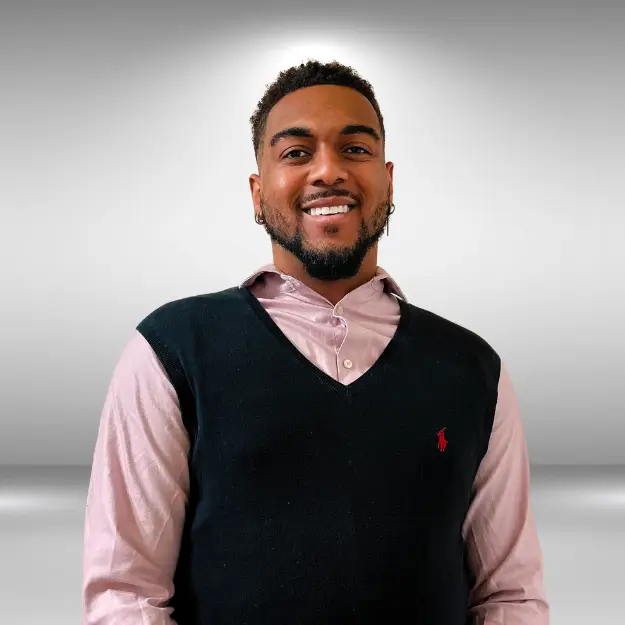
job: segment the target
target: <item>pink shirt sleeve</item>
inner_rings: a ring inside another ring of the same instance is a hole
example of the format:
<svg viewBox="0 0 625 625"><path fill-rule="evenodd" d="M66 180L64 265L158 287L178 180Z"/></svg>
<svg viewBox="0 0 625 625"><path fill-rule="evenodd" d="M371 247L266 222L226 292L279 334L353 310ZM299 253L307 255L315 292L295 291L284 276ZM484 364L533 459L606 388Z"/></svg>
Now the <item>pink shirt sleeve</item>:
<svg viewBox="0 0 625 625"><path fill-rule="evenodd" d="M526 439L513 386L507 371L502 363L495 416L488 450L478 470L474 484L474 495L462 529L467 546L469 562L477 577L470 600L471 625L549 625L549 608L543 584L543 560L533 516L530 498L530 473Z"/></svg>
<svg viewBox="0 0 625 625"><path fill-rule="evenodd" d="M136 330L115 367L102 412L95 447L85 513L82 594L82 625L173 625L172 608L162 606L173 594L173 576L178 559L189 484L187 457L189 440L181 421L177 396L158 359L142 335Z"/></svg>

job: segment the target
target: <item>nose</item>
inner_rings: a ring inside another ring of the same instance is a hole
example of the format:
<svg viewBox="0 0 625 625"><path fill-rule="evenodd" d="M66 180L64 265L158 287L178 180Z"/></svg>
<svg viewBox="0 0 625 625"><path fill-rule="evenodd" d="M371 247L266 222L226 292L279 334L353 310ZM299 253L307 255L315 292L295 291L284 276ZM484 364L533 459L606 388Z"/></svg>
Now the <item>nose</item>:
<svg viewBox="0 0 625 625"><path fill-rule="evenodd" d="M349 176L345 162L340 155L332 147L322 147L315 153L311 163L310 172L309 176L313 184L322 184L330 186L335 184L339 181L345 181Z"/></svg>

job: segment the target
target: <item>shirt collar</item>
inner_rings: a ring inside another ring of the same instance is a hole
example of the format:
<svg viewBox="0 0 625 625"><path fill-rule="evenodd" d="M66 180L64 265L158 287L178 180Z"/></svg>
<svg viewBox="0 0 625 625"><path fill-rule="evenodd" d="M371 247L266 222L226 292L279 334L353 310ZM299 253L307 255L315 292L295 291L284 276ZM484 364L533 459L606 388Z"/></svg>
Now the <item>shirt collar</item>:
<svg viewBox="0 0 625 625"><path fill-rule="evenodd" d="M384 290L399 297L407 302L407 298L397 283L383 268L378 266L376 274L369 283L375 290ZM239 288L244 288L249 286L255 282L259 277L265 273L273 273L278 275L285 281L297 283L298 281L282 272L273 264L269 263L262 266L255 271L239 284Z"/></svg>

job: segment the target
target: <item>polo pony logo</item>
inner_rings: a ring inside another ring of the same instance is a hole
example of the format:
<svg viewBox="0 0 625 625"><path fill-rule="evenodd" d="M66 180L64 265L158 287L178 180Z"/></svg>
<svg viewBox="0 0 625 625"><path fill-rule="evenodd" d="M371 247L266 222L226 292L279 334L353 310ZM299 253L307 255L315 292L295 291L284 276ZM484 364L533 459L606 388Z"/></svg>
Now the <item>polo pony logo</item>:
<svg viewBox="0 0 625 625"><path fill-rule="evenodd" d="M437 432L438 442L438 449L442 452L444 452L446 448L448 442L445 438L445 434L444 433L447 428L445 427L443 428Z"/></svg>

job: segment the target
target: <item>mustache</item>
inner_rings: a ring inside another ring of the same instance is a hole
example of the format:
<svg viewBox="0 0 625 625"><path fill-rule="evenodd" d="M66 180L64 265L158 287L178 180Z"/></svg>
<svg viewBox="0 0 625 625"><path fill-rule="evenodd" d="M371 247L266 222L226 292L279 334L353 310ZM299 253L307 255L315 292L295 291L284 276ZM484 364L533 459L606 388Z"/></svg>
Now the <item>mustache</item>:
<svg viewBox="0 0 625 625"><path fill-rule="evenodd" d="M359 203L359 199L348 190L344 189L336 189L336 190L320 192L309 196L303 200L299 202L300 206L317 200L338 197L345 197Z"/></svg>

